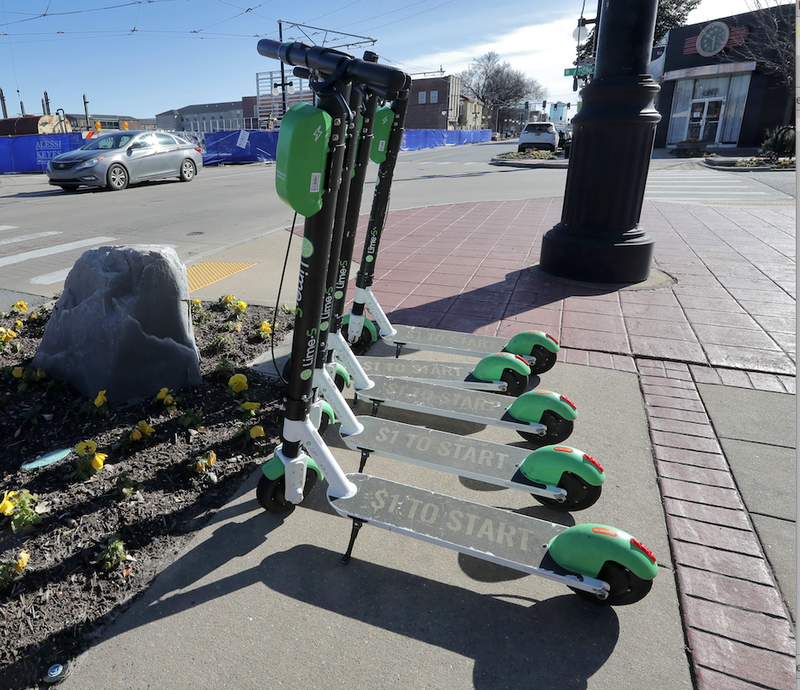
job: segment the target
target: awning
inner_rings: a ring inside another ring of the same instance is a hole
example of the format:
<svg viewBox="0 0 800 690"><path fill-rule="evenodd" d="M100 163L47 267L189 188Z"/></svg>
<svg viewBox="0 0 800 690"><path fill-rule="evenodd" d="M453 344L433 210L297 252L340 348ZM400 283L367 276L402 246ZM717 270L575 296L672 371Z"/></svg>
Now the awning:
<svg viewBox="0 0 800 690"><path fill-rule="evenodd" d="M756 69L757 63L753 60L752 62L734 63L725 63L714 65L710 65L665 72L662 79L664 81L688 79L725 74L751 72Z"/></svg>

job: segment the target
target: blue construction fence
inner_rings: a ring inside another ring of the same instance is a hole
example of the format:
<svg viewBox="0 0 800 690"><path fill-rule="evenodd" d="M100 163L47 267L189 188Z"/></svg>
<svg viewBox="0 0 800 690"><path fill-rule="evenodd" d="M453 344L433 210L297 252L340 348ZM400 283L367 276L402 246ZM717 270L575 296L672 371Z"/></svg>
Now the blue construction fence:
<svg viewBox="0 0 800 690"><path fill-rule="evenodd" d="M44 171L49 160L55 156L81 147L85 142L80 133L29 135L0 137L0 173L23 173ZM278 131L242 130L238 131L205 133L201 134L180 133L197 139L205 150L203 155L204 165L264 161L275 161ZM413 150L478 143L490 141L491 130L405 130L401 146L402 150Z"/></svg>

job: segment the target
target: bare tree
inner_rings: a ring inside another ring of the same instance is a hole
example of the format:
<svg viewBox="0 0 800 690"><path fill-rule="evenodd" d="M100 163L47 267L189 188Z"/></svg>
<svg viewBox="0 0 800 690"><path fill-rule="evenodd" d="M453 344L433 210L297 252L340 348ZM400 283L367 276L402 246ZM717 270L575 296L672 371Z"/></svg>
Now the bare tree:
<svg viewBox="0 0 800 690"><path fill-rule="evenodd" d="M495 121L500 108L519 105L526 101L540 100L547 97L548 91L537 80L528 77L520 71L513 69L508 62L501 62L497 53L490 51L483 56L474 60L469 67L458 75L461 80L462 90L472 97L482 102L487 110L492 114L492 121Z"/></svg>
<svg viewBox="0 0 800 690"><path fill-rule="evenodd" d="M796 54L794 8L794 4L782 4L777 0L748 0L747 4L756 14L751 24L752 28L747 37L743 46L736 48L737 58L757 62L762 71L773 74L779 79L781 84L788 85L793 91L795 80L795 60Z"/></svg>

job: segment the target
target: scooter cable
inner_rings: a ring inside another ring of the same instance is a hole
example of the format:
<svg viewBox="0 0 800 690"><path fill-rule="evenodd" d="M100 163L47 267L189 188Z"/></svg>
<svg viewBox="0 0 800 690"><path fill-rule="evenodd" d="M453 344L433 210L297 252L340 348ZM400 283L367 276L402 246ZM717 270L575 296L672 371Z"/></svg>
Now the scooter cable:
<svg viewBox="0 0 800 690"><path fill-rule="evenodd" d="M273 365L281 380L287 386L288 382L284 377L282 371L278 370L274 349L274 344L277 315L280 303L280 298L289 256L292 240L294 233L298 213L295 212L293 219L280 279L276 300L276 305L274 309L270 335L270 345Z"/></svg>

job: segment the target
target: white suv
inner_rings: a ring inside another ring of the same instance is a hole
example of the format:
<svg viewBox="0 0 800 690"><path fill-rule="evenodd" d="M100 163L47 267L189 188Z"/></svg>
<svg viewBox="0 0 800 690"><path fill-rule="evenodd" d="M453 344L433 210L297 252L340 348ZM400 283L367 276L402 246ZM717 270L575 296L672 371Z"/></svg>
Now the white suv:
<svg viewBox="0 0 800 690"><path fill-rule="evenodd" d="M538 122L536 123L528 123L520 135L518 142L518 152L523 152L529 149L539 150L540 149L556 152L559 139L559 135L553 122Z"/></svg>

